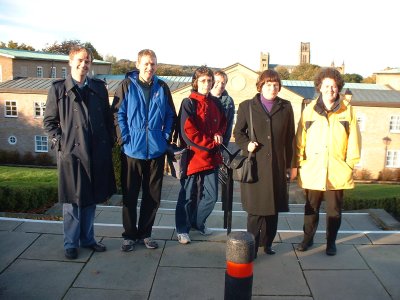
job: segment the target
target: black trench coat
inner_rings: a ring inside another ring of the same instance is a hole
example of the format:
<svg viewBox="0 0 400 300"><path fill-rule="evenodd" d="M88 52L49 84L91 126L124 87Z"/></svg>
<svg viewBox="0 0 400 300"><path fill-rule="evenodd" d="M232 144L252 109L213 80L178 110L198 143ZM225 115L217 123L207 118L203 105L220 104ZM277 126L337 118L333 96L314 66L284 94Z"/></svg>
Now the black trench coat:
<svg viewBox="0 0 400 300"><path fill-rule="evenodd" d="M245 156L248 154L247 147L250 141L249 135L247 131L250 126L249 113L249 104L252 108L254 133L257 141L259 145L255 153L259 180L255 183L241 183L241 199L244 210L249 214L263 216L274 215L280 212L289 211L288 202L286 174L286 169L291 167L291 162L294 146L293 148L295 130L293 110L290 102L281 98L277 97L273 106L271 112L267 113L260 101L260 94L257 94L254 98L243 102L239 106L236 124L234 130L235 143L239 146Z"/></svg>
<svg viewBox="0 0 400 300"><path fill-rule="evenodd" d="M44 121L44 127L53 143L53 147L57 150L57 158L59 181L58 196L60 203L74 203L83 206L104 202L116 192L116 186L112 160L113 132L113 126L108 98L108 93L104 83L100 80L88 78L88 84L84 89L88 100L83 102L70 76L64 80L55 81L50 88L47 100Z"/></svg>

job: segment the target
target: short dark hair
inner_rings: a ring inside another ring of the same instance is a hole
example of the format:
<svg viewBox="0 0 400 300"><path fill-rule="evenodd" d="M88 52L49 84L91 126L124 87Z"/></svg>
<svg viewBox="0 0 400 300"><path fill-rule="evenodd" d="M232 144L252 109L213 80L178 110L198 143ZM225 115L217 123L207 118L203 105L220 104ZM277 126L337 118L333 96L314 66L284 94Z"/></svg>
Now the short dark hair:
<svg viewBox="0 0 400 300"><path fill-rule="evenodd" d="M325 78L328 78L333 79L338 87L339 92L341 91L345 83L339 71L334 68L324 68L320 70L320 71L316 76L314 80L314 86L316 91L319 92L320 88L321 88L322 82Z"/></svg>
<svg viewBox="0 0 400 300"><path fill-rule="evenodd" d="M279 92L281 89L281 80L278 72L277 72L273 70L265 70L260 74L256 83L256 87L258 92L260 93L264 84L267 82L278 82L279 84Z"/></svg>
<svg viewBox="0 0 400 300"><path fill-rule="evenodd" d="M194 91L198 91L198 78L202 76L210 76L212 79L212 86L213 86L215 82L214 75L213 71L208 67L206 66L202 66L198 68L197 68L194 73L192 77L192 88Z"/></svg>

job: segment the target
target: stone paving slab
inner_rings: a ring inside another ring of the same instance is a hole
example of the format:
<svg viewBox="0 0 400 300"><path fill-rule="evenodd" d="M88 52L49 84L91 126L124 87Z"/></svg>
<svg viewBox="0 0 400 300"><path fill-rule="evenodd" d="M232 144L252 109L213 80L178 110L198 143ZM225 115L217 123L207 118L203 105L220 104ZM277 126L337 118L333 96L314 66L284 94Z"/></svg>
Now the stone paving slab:
<svg viewBox="0 0 400 300"><path fill-rule="evenodd" d="M49 260L66 261L71 262L64 256L63 245L63 235L47 234L43 234L19 257L26 259ZM78 248L78 258L73 261L80 262L84 262L88 261L93 251L85 248Z"/></svg>
<svg viewBox="0 0 400 300"><path fill-rule="evenodd" d="M305 252L296 251L297 256L303 270L334 270L338 269L340 270L363 269L368 269L368 266L362 257L357 250L357 248L352 245L346 245L338 243L337 246L337 255L330 257L327 256L325 252L326 248L326 244L317 244L311 247Z"/></svg>
<svg viewBox="0 0 400 300"><path fill-rule="evenodd" d="M104 244L108 246L108 251L101 253L94 253L81 272L73 284L73 288L121 290L142 292L149 293L151 289L154 277L163 249L164 241L158 241L160 248L152 250L146 249L144 245L136 245L134 251L130 252L124 252L120 251L121 239L104 238Z"/></svg>
<svg viewBox="0 0 400 300"><path fill-rule="evenodd" d="M204 268L200 267L196 268L186 267L160 267L157 272L152 290L150 296L149 300L170 299L181 299L202 300L206 299L211 300L219 300L224 298L225 269L219 268ZM191 260L195 260L193 256Z"/></svg>
<svg viewBox="0 0 400 300"><path fill-rule="evenodd" d="M209 242L193 241L187 245L182 245L175 241L167 241L162 258L160 262L160 266L176 267L219 268L224 269L226 264L225 247L225 243L219 242Z"/></svg>
<svg viewBox="0 0 400 300"><path fill-rule="evenodd" d="M369 300L388 300L392 299L376 277L371 270L327 270L323 271L313 270L308 271L304 271L304 275L312 291L313 299L316 300Z"/></svg>
<svg viewBox="0 0 400 300"><path fill-rule="evenodd" d="M108 300L113 299L117 300L128 299L148 299L148 293L146 292L129 291L121 290L109 290L102 288L103 289L70 288L65 296L62 300L86 300L90 299L103 300Z"/></svg>
<svg viewBox="0 0 400 300"><path fill-rule="evenodd" d="M400 299L400 250L398 245L387 245L371 246L361 245L356 247L361 255L372 269L375 275L384 286L393 299Z"/></svg>
<svg viewBox="0 0 400 300"><path fill-rule="evenodd" d="M48 261L38 260L17 259L10 267L0 274L0 299L61 299L68 290L83 267L85 263L73 262Z"/></svg>
<svg viewBox="0 0 400 300"><path fill-rule="evenodd" d="M400 245L400 236L399 231L397 231L397 235L395 232L385 231L386 232L378 233L367 233L368 238L372 241L372 243L377 245L382 244Z"/></svg>
<svg viewBox="0 0 400 300"><path fill-rule="evenodd" d="M281 296L297 295L310 296L311 293L304 278L301 267L293 250L292 244L274 244L273 247L277 254L273 255L267 255L263 253L262 248L259 249L257 258L254 262L253 281L253 287L252 294L258 296L264 296L283 295Z"/></svg>
<svg viewBox="0 0 400 300"><path fill-rule="evenodd" d="M39 237L39 234L33 233L11 232L0 232L0 247L1 251L0 260L0 272L4 270L8 266L30 245ZM1 295L1 289L0 291L0 297Z"/></svg>

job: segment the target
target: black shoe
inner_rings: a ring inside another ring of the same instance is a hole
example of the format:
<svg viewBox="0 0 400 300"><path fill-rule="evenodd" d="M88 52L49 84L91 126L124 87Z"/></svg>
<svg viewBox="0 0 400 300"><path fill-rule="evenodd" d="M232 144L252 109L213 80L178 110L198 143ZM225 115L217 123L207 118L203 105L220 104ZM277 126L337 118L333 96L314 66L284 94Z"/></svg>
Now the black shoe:
<svg viewBox="0 0 400 300"><path fill-rule="evenodd" d="M65 257L69 259L76 259L78 257L78 253L77 248L69 248L64 250Z"/></svg>
<svg viewBox="0 0 400 300"><path fill-rule="evenodd" d="M327 242L326 253L328 256L332 256L336 255L337 250L336 247L335 242L329 242L328 244Z"/></svg>
<svg viewBox="0 0 400 300"><path fill-rule="evenodd" d="M83 247L85 248L88 248L94 250L96 252L105 252L106 250L106 246L103 244L99 242L97 242L91 245Z"/></svg>
<svg viewBox="0 0 400 300"><path fill-rule="evenodd" d="M273 255L277 253L270 247L265 247L264 250L265 253L269 255Z"/></svg>
<svg viewBox="0 0 400 300"><path fill-rule="evenodd" d="M313 245L313 240L308 241L310 242L306 242L304 241L297 245L296 250L303 252L309 250L307 249Z"/></svg>

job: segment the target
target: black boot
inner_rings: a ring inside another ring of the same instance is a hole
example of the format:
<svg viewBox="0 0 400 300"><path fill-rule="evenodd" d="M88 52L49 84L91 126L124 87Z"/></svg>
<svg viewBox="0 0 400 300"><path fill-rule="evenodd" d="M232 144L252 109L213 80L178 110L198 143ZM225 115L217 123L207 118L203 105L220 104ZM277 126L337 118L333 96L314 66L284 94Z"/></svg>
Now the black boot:
<svg viewBox="0 0 400 300"><path fill-rule="evenodd" d="M303 241L295 248L299 251L307 251L309 247L313 246L313 239L317 229L319 221L319 214L317 213L315 214L305 215L304 218L304 223L303 227L304 235Z"/></svg>
<svg viewBox="0 0 400 300"><path fill-rule="evenodd" d="M337 250L336 247L335 241L328 241L327 244L326 249L326 253L328 256L332 256L336 255Z"/></svg>
<svg viewBox="0 0 400 300"><path fill-rule="evenodd" d="M313 245L313 239L309 240L308 242L304 240L299 244L297 245L296 250L303 252L309 250L307 249Z"/></svg>

